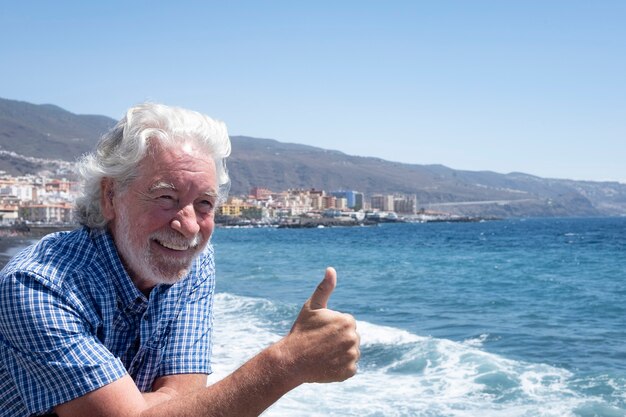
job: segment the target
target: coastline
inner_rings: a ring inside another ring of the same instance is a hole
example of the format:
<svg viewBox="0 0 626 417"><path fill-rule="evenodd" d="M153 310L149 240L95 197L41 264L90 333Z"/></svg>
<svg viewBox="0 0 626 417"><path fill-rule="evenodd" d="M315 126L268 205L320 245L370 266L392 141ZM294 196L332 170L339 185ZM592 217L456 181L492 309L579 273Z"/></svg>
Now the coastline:
<svg viewBox="0 0 626 417"><path fill-rule="evenodd" d="M16 255L21 249L26 247L48 234L55 232L75 229L76 226L38 226L30 227L16 227L0 228L0 269L6 265L12 257Z"/></svg>
<svg viewBox="0 0 626 417"><path fill-rule="evenodd" d="M11 236L0 236L0 268L4 267L14 255L16 255L19 250L31 244L34 240L39 238L34 236L22 235L15 235Z"/></svg>

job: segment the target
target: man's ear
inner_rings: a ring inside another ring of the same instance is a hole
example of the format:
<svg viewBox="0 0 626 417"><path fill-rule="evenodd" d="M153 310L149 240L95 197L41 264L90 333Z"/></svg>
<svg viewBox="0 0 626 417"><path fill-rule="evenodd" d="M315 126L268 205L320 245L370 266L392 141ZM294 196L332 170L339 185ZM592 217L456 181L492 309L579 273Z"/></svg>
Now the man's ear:
<svg viewBox="0 0 626 417"><path fill-rule="evenodd" d="M101 201L102 213L105 220L109 221L114 220L115 216L114 204L113 199L115 195L114 186L115 185L113 179L109 178L103 178L101 181Z"/></svg>

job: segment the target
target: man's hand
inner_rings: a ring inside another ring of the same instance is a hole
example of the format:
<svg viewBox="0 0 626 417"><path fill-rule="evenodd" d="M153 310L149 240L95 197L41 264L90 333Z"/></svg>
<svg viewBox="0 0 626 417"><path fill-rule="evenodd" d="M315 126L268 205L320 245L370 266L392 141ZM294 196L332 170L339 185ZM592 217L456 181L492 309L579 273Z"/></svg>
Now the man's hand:
<svg viewBox="0 0 626 417"><path fill-rule="evenodd" d="M282 341L282 351L286 357L286 365L293 370L293 377L300 379L300 382L333 382L342 381L351 377L356 373L358 359L360 355L359 348L360 339L356 331L356 322L352 316L334 311L327 308L329 298L336 286L337 279L335 269L328 267L324 278L304 305L289 334Z"/></svg>

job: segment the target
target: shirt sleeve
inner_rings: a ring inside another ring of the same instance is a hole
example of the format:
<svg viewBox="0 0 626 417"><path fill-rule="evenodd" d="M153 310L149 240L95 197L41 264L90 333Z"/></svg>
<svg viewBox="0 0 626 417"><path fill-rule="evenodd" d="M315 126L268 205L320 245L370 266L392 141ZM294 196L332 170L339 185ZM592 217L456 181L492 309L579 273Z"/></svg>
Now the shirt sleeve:
<svg viewBox="0 0 626 417"><path fill-rule="evenodd" d="M121 378L127 373L123 365L95 336L93 325L79 308L73 305L60 290L50 285L40 277L22 273L16 273L2 280L0 287L0 346L3 361L29 412L34 414L50 410L54 406L76 398Z"/></svg>
<svg viewBox="0 0 626 417"><path fill-rule="evenodd" d="M193 280L188 296L188 301L184 305L173 324L168 338L168 342L159 371L159 376L189 373L199 373L208 374L212 373L211 362L213 315L213 300L215 276L213 249L209 246L204 254L197 259L195 264L191 271L191 276Z"/></svg>

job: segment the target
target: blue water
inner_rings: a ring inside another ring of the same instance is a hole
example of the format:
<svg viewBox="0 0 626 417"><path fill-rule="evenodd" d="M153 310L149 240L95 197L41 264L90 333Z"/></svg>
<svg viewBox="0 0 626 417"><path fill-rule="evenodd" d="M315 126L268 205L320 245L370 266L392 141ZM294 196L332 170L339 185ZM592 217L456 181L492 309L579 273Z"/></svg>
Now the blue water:
<svg viewBox="0 0 626 417"><path fill-rule="evenodd" d="M358 376L341 384L302 386L287 396L265 414L269 416L297 415L302 416L622 416L626 413L626 218L592 219L538 219L467 223L388 224L374 227L307 229L217 229L213 238L217 256L218 290L216 305L215 377L219 379L257 351L287 332L300 307L323 276L326 265L336 267L339 283L329 307L354 314L362 337L362 356Z"/></svg>

